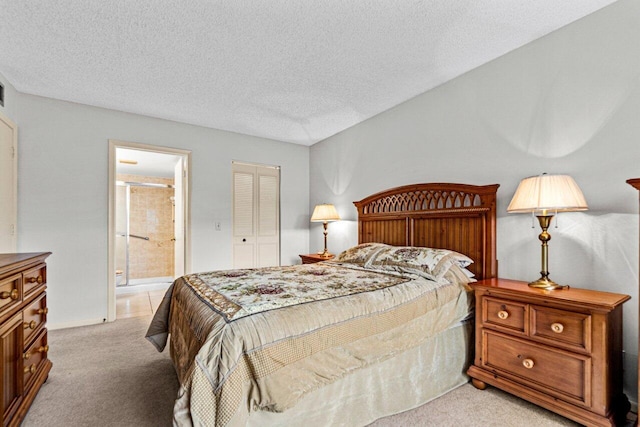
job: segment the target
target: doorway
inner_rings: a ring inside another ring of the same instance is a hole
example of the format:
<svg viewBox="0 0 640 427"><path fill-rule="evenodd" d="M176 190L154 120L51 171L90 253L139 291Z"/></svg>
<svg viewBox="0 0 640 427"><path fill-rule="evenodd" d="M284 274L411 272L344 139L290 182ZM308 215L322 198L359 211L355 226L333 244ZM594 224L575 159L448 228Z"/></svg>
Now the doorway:
<svg viewBox="0 0 640 427"><path fill-rule="evenodd" d="M189 264L188 242L189 232L189 173L190 151L109 140L109 240L108 321L121 317L116 308L121 305L121 299L126 295L126 315L132 314L131 310L145 310L144 306L137 303L147 298L149 315L153 309L151 299L159 300L174 278L184 275ZM136 308L128 308L129 300L136 301Z"/></svg>

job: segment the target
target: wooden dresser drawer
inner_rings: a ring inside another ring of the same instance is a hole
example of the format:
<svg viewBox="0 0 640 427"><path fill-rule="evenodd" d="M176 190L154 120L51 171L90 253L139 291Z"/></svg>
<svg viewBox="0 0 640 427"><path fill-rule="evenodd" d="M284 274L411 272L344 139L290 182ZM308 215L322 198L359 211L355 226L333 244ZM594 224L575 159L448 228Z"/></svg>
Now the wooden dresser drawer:
<svg viewBox="0 0 640 427"><path fill-rule="evenodd" d="M531 319L532 317L531 336L541 341L561 347L586 352L591 352L591 316L588 314L552 309L547 307L531 306Z"/></svg>
<svg viewBox="0 0 640 427"><path fill-rule="evenodd" d="M483 301L482 322L484 327L497 327L498 330L502 328L521 333L526 333L526 329L528 316L528 306L527 304L488 297L485 297Z"/></svg>
<svg viewBox="0 0 640 427"><path fill-rule="evenodd" d="M43 362L47 359L47 354L49 349L47 337L47 330L43 328L35 341L23 352L24 380L25 390L31 387L33 378L35 378L35 373L43 366Z"/></svg>
<svg viewBox="0 0 640 427"><path fill-rule="evenodd" d="M38 266L23 273L23 292L25 296L25 299L27 299L29 294L34 291L41 286L44 286L46 283L46 264L40 264Z"/></svg>
<svg viewBox="0 0 640 427"><path fill-rule="evenodd" d="M590 378L591 357L571 353L549 347L534 344L528 341L489 331L483 331L483 338L485 354L483 356L484 364L487 368L499 370L511 377L523 379L533 387L572 403L590 405L590 395L586 378Z"/></svg>
<svg viewBox="0 0 640 427"><path fill-rule="evenodd" d="M42 292L42 295L28 305L24 310L23 318L24 336L24 341L25 345L41 330L46 322L46 318L48 310L46 304L46 294Z"/></svg>
<svg viewBox="0 0 640 427"><path fill-rule="evenodd" d="M20 273L1 279L0 282L0 317L9 312L12 308L17 307L22 303L22 276Z"/></svg>

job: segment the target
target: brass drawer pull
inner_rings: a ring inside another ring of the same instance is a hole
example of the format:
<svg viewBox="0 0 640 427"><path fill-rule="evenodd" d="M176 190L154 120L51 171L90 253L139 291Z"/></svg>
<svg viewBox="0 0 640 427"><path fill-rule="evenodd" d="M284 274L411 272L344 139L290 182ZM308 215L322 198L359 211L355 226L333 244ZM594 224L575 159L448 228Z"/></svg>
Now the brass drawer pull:
<svg viewBox="0 0 640 427"><path fill-rule="evenodd" d="M24 323L24 329L36 329L37 325L36 321L34 320L32 320L32 321L28 323Z"/></svg>
<svg viewBox="0 0 640 427"><path fill-rule="evenodd" d="M43 277L40 275L38 275L36 279L36 277L29 277L27 280L28 283L35 283L42 284L43 282Z"/></svg>
<svg viewBox="0 0 640 427"><path fill-rule="evenodd" d="M564 328L563 324L559 323L553 323L551 326L551 330L556 333L562 333Z"/></svg>
<svg viewBox="0 0 640 427"><path fill-rule="evenodd" d="M505 310L502 310L497 313L497 314L500 319L505 320L509 317L509 313Z"/></svg>
<svg viewBox="0 0 640 427"><path fill-rule="evenodd" d="M37 310L37 314L48 314L48 307L44 307L46 308L41 308Z"/></svg>
<svg viewBox="0 0 640 427"><path fill-rule="evenodd" d="M530 369L534 367L534 361L531 359L527 358L522 361L523 366L528 369Z"/></svg>
<svg viewBox="0 0 640 427"><path fill-rule="evenodd" d="M24 368L24 372L25 374L29 373L34 374L36 370L36 368L35 364Z"/></svg>
<svg viewBox="0 0 640 427"><path fill-rule="evenodd" d="M19 292L17 289L14 289L10 292L6 291L2 292L0 292L0 299L6 299L10 298L13 300L17 300L19 297Z"/></svg>
<svg viewBox="0 0 640 427"><path fill-rule="evenodd" d="M49 349L49 346L47 345L43 346L42 346L36 349L35 352L40 353L48 353ZM25 353L24 353L23 357L25 360L29 359L32 355L33 354L29 351Z"/></svg>

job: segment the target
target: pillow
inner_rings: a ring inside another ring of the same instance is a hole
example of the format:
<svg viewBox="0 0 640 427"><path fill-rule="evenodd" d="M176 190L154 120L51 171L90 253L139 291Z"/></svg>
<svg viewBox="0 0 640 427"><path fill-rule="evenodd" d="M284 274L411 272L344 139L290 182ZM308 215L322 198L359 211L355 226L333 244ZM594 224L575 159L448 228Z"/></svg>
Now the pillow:
<svg viewBox="0 0 640 427"><path fill-rule="evenodd" d="M365 265L366 267L418 274L423 275L432 280L439 281L451 267L453 264L465 268L474 261L464 255L450 250L419 247L395 246L389 246L381 249L373 255Z"/></svg>
<svg viewBox="0 0 640 427"><path fill-rule="evenodd" d="M344 251L336 256L332 261L335 262L355 264L362 266L374 255L380 250L388 247L388 245L380 243L363 243L365 244L360 244Z"/></svg>
<svg viewBox="0 0 640 427"><path fill-rule="evenodd" d="M474 274L470 271L463 267L460 267L457 263L453 263L450 267L448 271L444 274L443 278L449 282L454 283L465 284L474 282L478 281L474 278Z"/></svg>

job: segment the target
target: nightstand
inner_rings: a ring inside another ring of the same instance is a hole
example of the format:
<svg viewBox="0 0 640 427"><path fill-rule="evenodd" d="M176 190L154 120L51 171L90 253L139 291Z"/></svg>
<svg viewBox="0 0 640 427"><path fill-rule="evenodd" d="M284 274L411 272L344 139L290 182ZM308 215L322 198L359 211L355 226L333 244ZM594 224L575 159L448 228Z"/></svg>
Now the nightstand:
<svg viewBox="0 0 640 427"><path fill-rule="evenodd" d="M333 256L335 255L329 255L329 257L324 257L320 254L302 254L300 255L299 255L302 261L302 264L310 264L329 260L335 257Z"/></svg>
<svg viewBox="0 0 640 427"><path fill-rule="evenodd" d="M476 388L483 389L489 384L585 425L608 426L624 420L630 404L622 390L622 304L631 298L627 295L573 288L551 291L532 288L525 282L501 279L490 279L473 283L476 299L475 352L474 364L467 372Z"/></svg>

